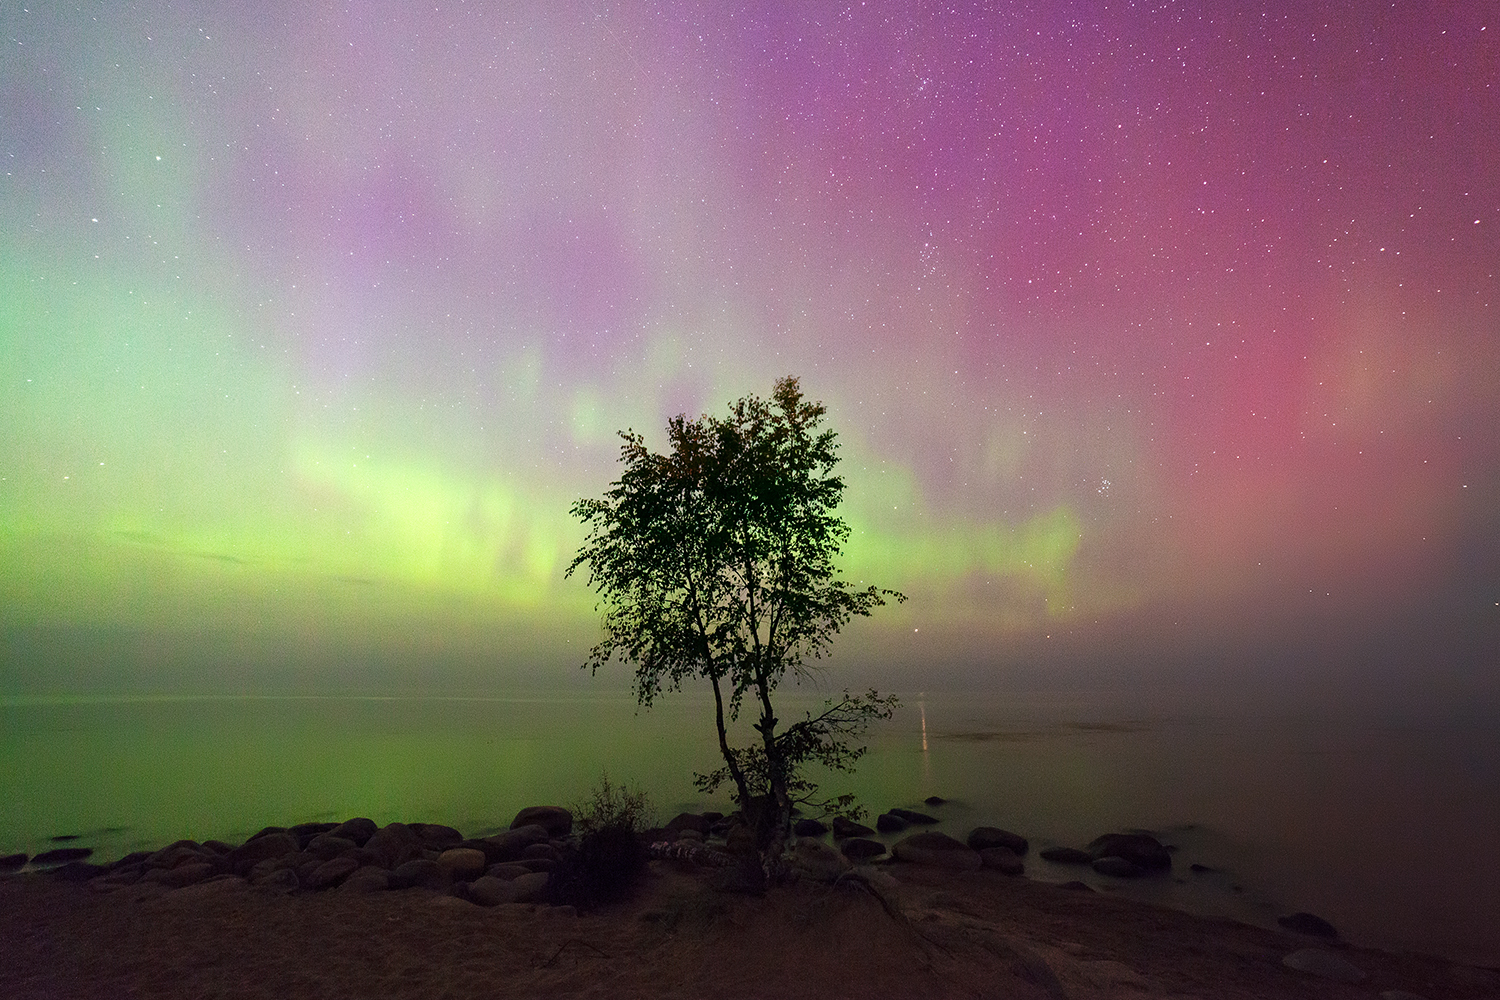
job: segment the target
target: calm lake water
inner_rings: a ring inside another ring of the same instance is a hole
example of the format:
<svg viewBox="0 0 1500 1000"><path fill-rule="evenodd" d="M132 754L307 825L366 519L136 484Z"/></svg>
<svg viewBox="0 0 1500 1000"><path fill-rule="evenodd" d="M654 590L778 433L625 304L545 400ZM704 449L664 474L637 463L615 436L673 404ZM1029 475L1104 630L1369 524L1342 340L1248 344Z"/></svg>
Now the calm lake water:
<svg viewBox="0 0 1500 1000"><path fill-rule="evenodd" d="M1500 734L1493 720L1454 718L1223 717L1112 709L1105 698L907 694L897 718L872 730L858 774L829 782L830 791L853 790L873 812L942 795L941 828L960 837L978 823L1007 827L1032 839L1029 876L1056 882L1081 877L1103 889L1268 926L1281 914L1304 909L1326 917L1354 942L1500 965ZM443 822L475 835L501 828L526 804L579 802L604 773L646 790L664 820L682 809L727 808L727 795L708 802L693 789L691 773L716 764L710 704L683 696L640 714L627 694L502 699L382 698L242 698L33 699L0 701L0 852L45 850L56 835L74 835L106 859L183 837L235 841L268 824L347 818ZM1122 883L1040 861L1035 849L1055 844L1080 846L1102 832L1149 829L1177 847L1173 878ZM1194 861L1216 870L1193 874Z"/></svg>

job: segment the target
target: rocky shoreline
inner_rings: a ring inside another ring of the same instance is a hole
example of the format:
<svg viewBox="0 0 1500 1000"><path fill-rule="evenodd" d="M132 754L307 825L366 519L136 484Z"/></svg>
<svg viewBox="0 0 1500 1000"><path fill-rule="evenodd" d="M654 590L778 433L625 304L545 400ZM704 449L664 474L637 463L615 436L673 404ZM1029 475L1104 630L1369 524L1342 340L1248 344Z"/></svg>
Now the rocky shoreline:
<svg viewBox="0 0 1500 1000"><path fill-rule="evenodd" d="M1264 978L1273 964L1303 993L1250 991L1242 995L1380 996L1387 1000L1500 995L1500 975L1470 969L1471 988L1425 992L1376 988L1382 983L1415 982L1412 971L1396 978L1384 957L1344 945L1328 922L1308 913L1284 915L1281 933L1172 913L1094 893L1081 881L1055 885L1023 878L1031 848L1026 837L996 827L976 826L961 840L927 828L939 821L926 813L893 809L877 818L875 829L846 821L798 820L783 876L769 888L760 874L749 832L732 814L684 813L638 837L651 862L649 899L581 911L557 893L556 881L579 852L580 836L569 809L537 805L519 811L505 830L474 838L439 823L376 823L366 818L265 828L238 844L184 840L101 864L91 861L89 848L71 843L32 858L13 854L0 862L11 873L0 879L15 919L30 922L0 934L0 957L39 922L59 919L52 909L86 910L124 927L163 907L192 909L194 934L205 921L258 919L223 914L285 900L297 908L333 906L350 930L367 920L406 936L411 909L445 903L442 920L523 915L527 934L544 932L562 950L579 940L600 951L666 947L651 962L692 944L675 932L686 913L738 912L717 948L751 947L757 933L783 933L788 899L815 900L829 891L848 909L851 890L881 907L857 925L859 935L885 934L883 920L903 928L918 968L933 969L969 948L969 957L943 974L963 981L998 961L1032 991L995 995L1106 996L1122 984L1136 986L1138 995L1180 995L1147 991L1123 969L1165 960L1208 970L1192 973L1213 981L1218 964L1247 949L1261 954L1254 974ZM1110 879L1160 878L1173 870L1172 847L1142 832L1106 833L1082 848L1047 848L1052 863L1086 866ZM1112 957L1078 964L1074 952L1093 936L1103 935ZM97 961L94 974L106 982L124 973L106 971L122 958L112 953ZM1115 976L1109 991L1090 993L1085 974ZM683 878L707 895L690 905L681 903ZM1149 951L1136 954L1135 927L1151 927ZM568 937L557 921L576 921L593 935ZM182 948L180 926L168 935L167 952ZM889 847L871 837L877 832L903 835ZM974 920L984 904L998 905L988 922ZM660 902L664 885L676 885L677 901ZM640 995L658 995L646 971ZM1019 931L1003 922L1031 912ZM1208 962L1204 949L1224 952ZM1218 935L1229 944L1204 945ZM1424 958L1423 970L1443 965ZM45 908L26 918L26 906Z"/></svg>

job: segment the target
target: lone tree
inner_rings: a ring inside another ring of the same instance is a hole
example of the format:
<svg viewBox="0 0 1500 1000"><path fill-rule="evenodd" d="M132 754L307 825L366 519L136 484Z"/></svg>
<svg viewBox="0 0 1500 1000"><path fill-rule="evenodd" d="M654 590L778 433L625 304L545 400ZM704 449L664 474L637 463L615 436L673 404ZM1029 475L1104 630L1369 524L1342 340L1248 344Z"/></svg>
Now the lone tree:
<svg viewBox="0 0 1500 1000"><path fill-rule="evenodd" d="M732 404L726 418L674 416L668 423L670 452L654 454L635 431L621 432L623 473L601 499L579 499L570 510L589 530L566 575L584 566L600 600L604 634L584 666L594 672L616 658L634 666L637 702L648 709L662 693L678 691L687 680L703 679L711 683L723 767L696 780L705 792L732 781L742 815L753 824L762 857L769 866L780 854L788 835L793 802L814 802L817 788L803 771L811 762L848 772L865 750L851 744L872 720L890 717L898 702L891 696L845 694L782 730L772 698L787 672L802 680L846 623L904 595L872 586L857 590L840 578L833 564L850 532L835 512L845 485L832 471L837 463L836 434L821 427L826 408L803 398L796 377L779 379L769 401L750 395ZM757 738L744 748L730 745L727 724L736 720L748 697L754 707ZM853 798L845 796L817 803L829 811L847 811Z"/></svg>

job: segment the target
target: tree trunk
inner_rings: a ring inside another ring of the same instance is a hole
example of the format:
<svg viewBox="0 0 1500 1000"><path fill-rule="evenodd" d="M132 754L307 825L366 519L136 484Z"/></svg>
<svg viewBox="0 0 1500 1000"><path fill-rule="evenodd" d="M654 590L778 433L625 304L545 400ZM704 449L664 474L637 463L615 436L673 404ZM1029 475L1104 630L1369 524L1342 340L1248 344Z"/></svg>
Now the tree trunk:
<svg viewBox="0 0 1500 1000"><path fill-rule="evenodd" d="M737 799L742 813L748 820L751 816L752 802L746 779L727 741L727 736L722 695L718 676L710 676L715 697L717 734L721 751L732 779L736 787Z"/></svg>

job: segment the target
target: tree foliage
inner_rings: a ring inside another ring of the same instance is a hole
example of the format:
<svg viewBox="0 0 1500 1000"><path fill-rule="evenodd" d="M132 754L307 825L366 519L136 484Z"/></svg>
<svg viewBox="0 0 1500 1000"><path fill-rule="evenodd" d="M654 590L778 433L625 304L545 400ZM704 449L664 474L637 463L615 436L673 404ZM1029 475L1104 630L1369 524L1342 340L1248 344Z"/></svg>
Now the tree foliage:
<svg viewBox="0 0 1500 1000"><path fill-rule="evenodd" d="M731 780L744 813L758 818L763 848L784 837L793 798L804 799L814 790L800 770L809 762L847 770L864 750L849 745L871 720L890 716L894 699L848 695L780 732L772 698L787 672L802 680L846 623L904 595L872 586L853 588L834 566L850 531L835 512L845 484L833 471L838 461L836 434L823 426L825 406L805 400L795 377L778 380L769 401L750 395L732 403L726 417L673 418L668 422L669 451L655 454L635 431L621 432L623 473L602 498L578 500L571 511L589 530L567 574L587 566L589 583L599 595L604 635L584 665L594 671L617 658L634 666L636 698L644 707L691 680L707 680L712 687L723 768L699 779L706 789ZM735 721L749 698L759 739L749 747L730 747L726 721Z"/></svg>

